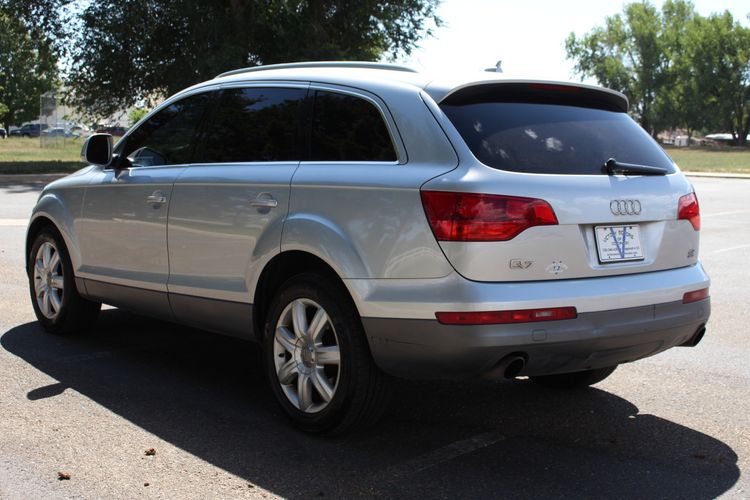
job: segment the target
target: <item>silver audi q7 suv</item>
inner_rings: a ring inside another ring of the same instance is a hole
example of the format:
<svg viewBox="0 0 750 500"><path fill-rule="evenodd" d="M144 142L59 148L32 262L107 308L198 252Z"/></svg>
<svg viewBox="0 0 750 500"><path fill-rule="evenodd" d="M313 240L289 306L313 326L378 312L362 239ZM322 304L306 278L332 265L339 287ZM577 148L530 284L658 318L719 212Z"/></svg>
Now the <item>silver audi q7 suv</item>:
<svg viewBox="0 0 750 500"><path fill-rule="evenodd" d="M262 342L267 374L275 397L295 424L310 432L339 432L374 421L384 408L390 376L413 378L528 377L536 383L555 388L583 387L604 379L618 366L678 346L693 346L701 340L710 311L709 279L698 260L700 213L694 189L663 150L627 114L628 100L620 93L588 85L512 79L489 73L434 80L418 72L394 65L331 62L275 65L229 72L170 97L113 146L111 136L99 134L90 137L82 153L89 166L45 187L32 214L27 237L27 267L33 306L42 327L53 333L70 333L92 325L102 302L188 325Z"/></svg>

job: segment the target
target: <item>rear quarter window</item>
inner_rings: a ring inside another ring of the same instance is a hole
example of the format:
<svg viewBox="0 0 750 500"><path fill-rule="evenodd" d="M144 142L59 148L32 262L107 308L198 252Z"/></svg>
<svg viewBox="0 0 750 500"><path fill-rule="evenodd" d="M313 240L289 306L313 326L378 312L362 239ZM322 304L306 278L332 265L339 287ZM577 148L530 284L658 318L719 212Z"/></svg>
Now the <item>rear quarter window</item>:
<svg viewBox="0 0 750 500"><path fill-rule="evenodd" d="M311 161L397 161L397 156L388 129L378 109L371 103L361 98L345 94L323 91L315 91L311 138Z"/></svg>
<svg viewBox="0 0 750 500"><path fill-rule="evenodd" d="M624 112L568 105L530 102L473 102L465 104L442 104L441 108L452 122L476 158L490 167L510 171L543 174L605 175L601 168L610 157L620 162L666 168L670 174L675 171L672 161L654 140Z"/></svg>

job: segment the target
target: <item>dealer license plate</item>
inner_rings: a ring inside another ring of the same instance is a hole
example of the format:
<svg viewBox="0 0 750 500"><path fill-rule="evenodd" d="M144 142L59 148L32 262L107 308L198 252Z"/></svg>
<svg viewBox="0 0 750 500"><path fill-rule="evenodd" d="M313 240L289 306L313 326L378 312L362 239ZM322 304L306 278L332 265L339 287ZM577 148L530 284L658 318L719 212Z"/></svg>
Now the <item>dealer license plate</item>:
<svg viewBox="0 0 750 500"><path fill-rule="evenodd" d="M643 250L641 245L639 225L627 225L625 226L599 226L595 227L596 240L599 260L602 263L640 260L644 259Z"/></svg>

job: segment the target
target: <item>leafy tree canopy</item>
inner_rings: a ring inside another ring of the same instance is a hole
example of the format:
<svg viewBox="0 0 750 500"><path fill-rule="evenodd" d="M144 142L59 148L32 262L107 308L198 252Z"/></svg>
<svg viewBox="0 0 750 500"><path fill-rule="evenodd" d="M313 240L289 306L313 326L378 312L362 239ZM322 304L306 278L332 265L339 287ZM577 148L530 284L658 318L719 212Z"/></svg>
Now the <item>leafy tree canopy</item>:
<svg viewBox="0 0 750 500"><path fill-rule="evenodd" d="M56 58L49 39L38 34L34 35L34 29L29 29L19 17L9 15L1 4L0 7L0 104L0 122L10 125L18 125L25 121L29 121L38 118L41 94L54 88L57 83L57 73Z"/></svg>
<svg viewBox="0 0 750 500"><path fill-rule="evenodd" d="M645 129L652 133L668 128L685 127L690 131L705 128L732 130L741 145L750 128L750 31L734 20L729 12L703 17L697 14L692 3L685 0L667 0L659 11L647 1L626 4L622 13L606 18L605 24L580 37L571 32L566 41L567 56L576 61L575 70L581 76L595 78L600 84L623 92L631 100L631 111Z"/></svg>
<svg viewBox="0 0 750 500"><path fill-rule="evenodd" d="M101 0L90 4L81 14L82 31L74 46L69 84L73 90L72 100L91 112L102 115L170 94L227 70L256 65L309 60L376 60L382 57L410 53L420 38L430 33L429 22L441 23L435 12L439 0L403 0L396 2L365 0L354 2L343 0L220 0L209 2L198 0Z"/></svg>

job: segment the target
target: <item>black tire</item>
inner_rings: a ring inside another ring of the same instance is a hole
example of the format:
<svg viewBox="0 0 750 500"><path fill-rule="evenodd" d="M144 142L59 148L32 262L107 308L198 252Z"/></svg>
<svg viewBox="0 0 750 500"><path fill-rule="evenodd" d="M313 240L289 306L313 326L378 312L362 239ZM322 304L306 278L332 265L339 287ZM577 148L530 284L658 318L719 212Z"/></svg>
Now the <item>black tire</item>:
<svg viewBox="0 0 750 500"><path fill-rule="evenodd" d="M264 327L264 357L267 375L273 394L294 425L306 432L315 433L341 434L373 425L381 416L387 405L388 391L386 375L379 370L373 361L359 315L344 286L325 276L309 273L293 277L283 284L270 305ZM294 349L287 349L291 344L277 341L277 324L285 328L291 313L294 329L297 324L295 309L300 303L309 327L305 331L314 331L314 315L322 308L328 319L321 329L317 342L312 335L297 335L295 330L289 338L296 343ZM334 350L334 344L338 347L339 365L322 363L323 349ZM321 374L325 378L328 389L333 388L333 394L327 402L319 387ZM310 380L309 398L300 397L300 377ZM285 372L281 367L287 363L296 367ZM282 384L279 373L286 374L288 383ZM304 398L310 403L304 412ZM304 370L311 370L306 376Z"/></svg>
<svg viewBox="0 0 750 500"><path fill-rule="evenodd" d="M618 365L596 369L555 375L535 376L529 377L533 382L545 387L555 389L577 389L587 387L603 380L613 373Z"/></svg>
<svg viewBox="0 0 750 500"><path fill-rule="evenodd" d="M92 326L98 316L102 303L90 301L80 296L76 288L72 265L67 249L59 232L51 226L47 226L36 235L28 257L28 270L29 286L32 304L38 321L46 331L55 334L69 334L86 330ZM37 264L37 256L43 245L52 245L58 255L59 263L54 274L50 272L55 277L59 278L59 272L62 272L62 290L54 289L59 307L55 309L51 302L47 305L48 311L53 311L53 315L45 314L42 309L44 300L37 297L37 290L35 286L38 281L45 281L50 288L50 278L35 276L35 268Z"/></svg>

